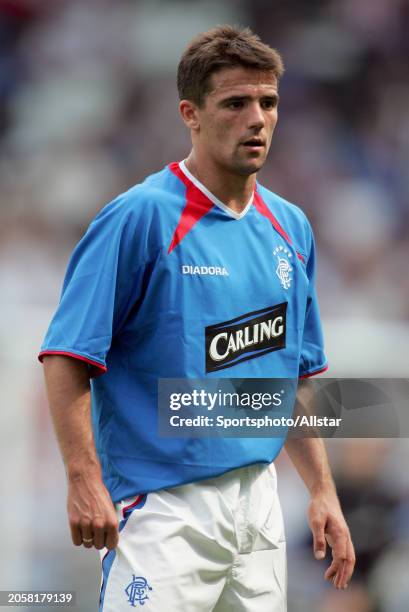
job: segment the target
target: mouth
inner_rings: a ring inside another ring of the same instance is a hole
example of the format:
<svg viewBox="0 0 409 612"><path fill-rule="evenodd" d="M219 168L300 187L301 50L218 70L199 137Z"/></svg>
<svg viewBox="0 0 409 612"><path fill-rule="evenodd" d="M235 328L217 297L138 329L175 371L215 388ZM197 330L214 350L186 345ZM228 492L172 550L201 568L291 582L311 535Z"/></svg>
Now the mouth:
<svg viewBox="0 0 409 612"><path fill-rule="evenodd" d="M263 149L265 146L265 142L262 138L256 137L252 137L241 143L242 145L251 150L255 151Z"/></svg>

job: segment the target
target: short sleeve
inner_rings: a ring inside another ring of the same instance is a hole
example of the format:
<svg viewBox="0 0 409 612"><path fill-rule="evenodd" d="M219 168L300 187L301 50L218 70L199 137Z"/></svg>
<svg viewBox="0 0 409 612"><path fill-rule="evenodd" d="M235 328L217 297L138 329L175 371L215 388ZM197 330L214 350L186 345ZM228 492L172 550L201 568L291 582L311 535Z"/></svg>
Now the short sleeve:
<svg viewBox="0 0 409 612"><path fill-rule="evenodd" d="M89 364L90 377L103 373L107 370L106 357L111 345L112 339L119 330L129 311L140 296L142 282L143 266L138 247L138 227L131 210L123 196L122 195L105 207L91 223L86 233L76 247L71 257L64 281L60 302L49 327L39 355L40 362L45 355L57 354L74 357Z"/></svg>
<svg viewBox="0 0 409 612"><path fill-rule="evenodd" d="M328 369L327 360L324 350L324 344L318 302L315 285L316 265L316 254L314 237L311 228L308 223L310 235L310 251L306 263L306 268L308 279L308 290L306 308L301 350L299 369L299 378L305 378L323 372Z"/></svg>

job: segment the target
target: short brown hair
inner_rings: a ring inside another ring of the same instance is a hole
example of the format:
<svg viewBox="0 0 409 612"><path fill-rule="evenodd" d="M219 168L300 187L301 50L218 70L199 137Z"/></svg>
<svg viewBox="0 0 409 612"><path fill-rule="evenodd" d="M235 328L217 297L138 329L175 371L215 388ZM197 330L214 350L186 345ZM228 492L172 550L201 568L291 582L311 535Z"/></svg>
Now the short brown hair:
<svg viewBox="0 0 409 612"><path fill-rule="evenodd" d="M215 72L223 68L241 66L263 71L271 71L279 79L284 71L283 61L279 53L274 49L263 43L258 36L248 28L236 27L228 25L222 25L198 35L192 40L184 52L179 63L177 75L177 84L180 99L190 100L199 106L203 105L205 97L210 89L210 76Z"/></svg>

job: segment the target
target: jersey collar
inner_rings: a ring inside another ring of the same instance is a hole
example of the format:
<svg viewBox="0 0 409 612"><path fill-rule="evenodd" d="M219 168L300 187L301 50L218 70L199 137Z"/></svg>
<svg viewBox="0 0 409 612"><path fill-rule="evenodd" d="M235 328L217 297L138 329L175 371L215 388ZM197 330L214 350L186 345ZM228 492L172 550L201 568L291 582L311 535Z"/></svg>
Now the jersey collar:
<svg viewBox="0 0 409 612"><path fill-rule="evenodd" d="M238 220L244 217L252 206L254 197L254 192L249 201L241 213L236 212L222 202L213 194L190 172L186 166L185 161L187 160L182 160L184 161L179 162L179 166L184 175L209 199L212 203L218 207L223 211L234 219Z"/></svg>

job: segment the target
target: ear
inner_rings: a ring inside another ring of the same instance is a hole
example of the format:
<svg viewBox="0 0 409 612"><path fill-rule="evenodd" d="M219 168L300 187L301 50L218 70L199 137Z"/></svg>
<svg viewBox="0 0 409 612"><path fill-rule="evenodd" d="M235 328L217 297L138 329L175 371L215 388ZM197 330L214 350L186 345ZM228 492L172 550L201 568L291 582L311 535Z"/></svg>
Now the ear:
<svg viewBox="0 0 409 612"><path fill-rule="evenodd" d="M179 104L179 111L183 120L185 124L189 129L194 131L198 131L200 126L198 107L192 102L188 100L181 100Z"/></svg>

